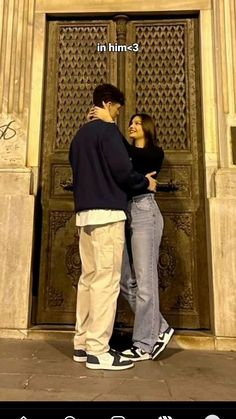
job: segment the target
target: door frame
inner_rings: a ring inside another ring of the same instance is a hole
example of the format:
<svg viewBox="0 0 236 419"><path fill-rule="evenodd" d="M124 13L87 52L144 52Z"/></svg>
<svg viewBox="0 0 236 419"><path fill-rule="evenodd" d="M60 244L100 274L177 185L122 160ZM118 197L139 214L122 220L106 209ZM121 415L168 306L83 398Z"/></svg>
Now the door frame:
<svg viewBox="0 0 236 419"><path fill-rule="evenodd" d="M207 260L208 260L209 282L210 323L212 328L214 321L213 315L212 268L209 211L207 199L211 197L210 192L210 186L211 174L218 166L218 147L217 138L216 113L214 75L212 35L212 17L210 1L206 0L191 2L192 8L188 8L188 13L199 11L200 45L201 89L200 94L202 102L202 132L205 167L204 179L205 181L205 195L206 203L205 207L207 247L208 251ZM57 13L61 18L67 12L75 13L78 18L78 10L75 10L73 4L65 8L65 4L60 0L54 1L36 1L35 27L34 36L33 51L32 74L32 88L30 110L29 132L27 156L27 165L32 167L34 179L34 193L37 197L39 183L40 163L42 134L41 130L43 114L44 90L45 57L46 45L46 23L47 15L54 14L56 5L58 6ZM142 10L146 12L155 12L155 16L166 11L169 17L172 12L183 12L182 5L178 6L178 2L169 1L161 2L158 7L154 7L153 1L145 1ZM99 10L104 13L98 16L101 18L111 12L111 1L107 0ZM83 7L83 13L91 13L91 6L96 1L89 1ZM129 10L125 11L133 13L143 15L136 10L136 6L131 6L131 2L125 3ZM121 7L124 14L123 0L122 0L112 15L121 13ZM203 8L199 9L199 4ZM93 10L93 15L97 12ZM212 77L208 77L210 72Z"/></svg>

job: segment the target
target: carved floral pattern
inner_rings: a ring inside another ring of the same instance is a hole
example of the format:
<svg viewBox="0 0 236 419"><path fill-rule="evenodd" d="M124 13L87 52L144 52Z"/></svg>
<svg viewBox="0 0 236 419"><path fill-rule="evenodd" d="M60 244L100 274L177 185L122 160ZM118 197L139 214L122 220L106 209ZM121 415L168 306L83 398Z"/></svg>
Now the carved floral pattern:
<svg viewBox="0 0 236 419"><path fill-rule="evenodd" d="M81 272L81 262L79 252L79 242L78 233L74 234L74 242L66 247L65 265L66 265L68 275L71 277L72 281L72 287L76 289L77 291L77 286Z"/></svg>
<svg viewBox="0 0 236 419"><path fill-rule="evenodd" d="M174 276L175 272L176 263L176 259L175 250L173 246L169 245L168 238L164 236L163 235L162 243L160 249L158 268L159 281L159 285L162 290L164 291L170 286L172 277Z"/></svg>
<svg viewBox="0 0 236 419"><path fill-rule="evenodd" d="M62 307L63 305L64 300L63 296L63 292L58 290L57 289L53 287L49 287L48 292L48 305L51 307Z"/></svg>
<svg viewBox="0 0 236 419"><path fill-rule="evenodd" d="M179 295L178 295L175 303L172 309L178 309L183 310L190 311L194 309L194 302L193 295L192 291L190 287L188 287Z"/></svg>
<svg viewBox="0 0 236 419"><path fill-rule="evenodd" d="M171 216L170 219L175 223L176 227L178 230L182 230L189 236L191 236L192 232L192 215L188 214L176 214L178 215Z"/></svg>
<svg viewBox="0 0 236 419"><path fill-rule="evenodd" d="M66 224L71 218L75 214L72 212L52 211L50 214L50 221L51 231L55 234L60 228L65 227Z"/></svg>

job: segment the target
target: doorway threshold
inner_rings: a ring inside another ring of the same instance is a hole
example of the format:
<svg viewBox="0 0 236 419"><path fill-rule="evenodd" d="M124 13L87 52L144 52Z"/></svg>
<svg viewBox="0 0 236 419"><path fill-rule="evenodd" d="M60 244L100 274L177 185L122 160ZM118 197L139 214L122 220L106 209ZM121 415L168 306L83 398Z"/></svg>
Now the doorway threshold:
<svg viewBox="0 0 236 419"><path fill-rule="evenodd" d="M210 330L190 330L176 329L174 334L168 346L171 348L179 348L185 350L207 350L230 351L236 351L236 337L232 337L214 336ZM0 329L0 338L15 339L48 340L69 341L73 344L74 330L74 326L66 325L37 325L27 329ZM120 339L131 342L131 337L132 329L128 328L115 328L112 338L114 342L120 342Z"/></svg>

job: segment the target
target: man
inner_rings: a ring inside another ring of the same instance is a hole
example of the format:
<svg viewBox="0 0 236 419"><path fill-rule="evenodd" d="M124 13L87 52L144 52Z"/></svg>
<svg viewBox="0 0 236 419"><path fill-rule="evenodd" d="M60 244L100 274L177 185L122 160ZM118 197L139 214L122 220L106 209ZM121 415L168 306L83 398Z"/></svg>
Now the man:
<svg viewBox="0 0 236 419"><path fill-rule="evenodd" d="M78 285L76 316L76 331L74 339L74 360L78 362L86 362L86 367L94 369L122 370L133 366L132 362L115 351L110 349L109 344L113 329L120 286L121 266L125 239L124 234L125 212L127 208L127 199L126 190L131 187L134 191L147 185L149 190L156 191L156 182L152 177L153 173L144 176L134 171L122 140L122 136L116 124L107 123L97 119L87 123L80 128L72 141L70 149L70 162L72 167L76 218L76 223L79 228L80 239L79 243L82 271ZM114 121L118 115L120 107L124 104L124 94L114 86L109 84L98 85L94 91L93 100L95 105L102 107L105 102Z"/></svg>

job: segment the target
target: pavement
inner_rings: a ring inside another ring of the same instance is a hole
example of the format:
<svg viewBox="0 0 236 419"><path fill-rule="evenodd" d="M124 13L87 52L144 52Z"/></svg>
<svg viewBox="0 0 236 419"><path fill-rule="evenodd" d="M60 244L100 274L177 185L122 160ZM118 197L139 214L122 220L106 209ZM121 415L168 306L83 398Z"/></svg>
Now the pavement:
<svg viewBox="0 0 236 419"><path fill-rule="evenodd" d="M121 371L88 370L84 363L77 363L72 360L73 348L72 339L62 340L36 340L0 339L0 401L124 401L236 401L236 352L227 351L183 350L171 341L168 346L157 359L137 362L133 368ZM129 341L122 341L121 337L114 337L111 346L121 350L127 348Z"/></svg>

